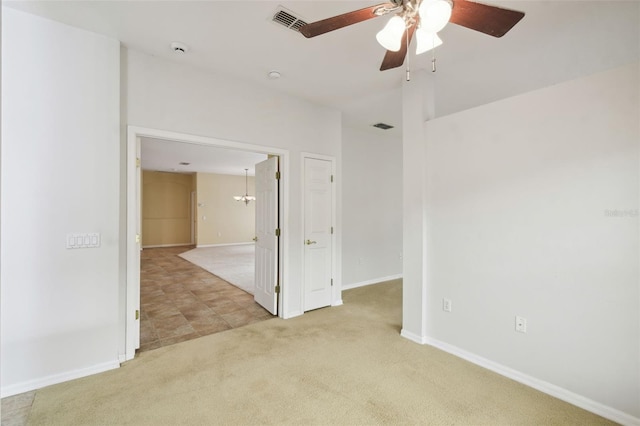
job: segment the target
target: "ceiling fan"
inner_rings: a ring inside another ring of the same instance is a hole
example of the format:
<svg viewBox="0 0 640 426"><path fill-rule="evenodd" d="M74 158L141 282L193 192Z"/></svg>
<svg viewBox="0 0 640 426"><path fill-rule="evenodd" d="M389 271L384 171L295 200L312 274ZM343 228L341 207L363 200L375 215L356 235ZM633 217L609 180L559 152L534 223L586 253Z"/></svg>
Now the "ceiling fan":
<svg viewBox="0 0 640 426"><path fill-rule="evenodd" d="M415 33L417 40L416 54L423 53L443 43L437 33L449 22L496 37L502 37L524 17L524 13L466 0L392 0L388 2L353 11L304 25L299 30L307 39L370 19L395 13L376 37L379 43L387 50L380 68L381 71L398 67L403 64L410 43Z"/></svg>

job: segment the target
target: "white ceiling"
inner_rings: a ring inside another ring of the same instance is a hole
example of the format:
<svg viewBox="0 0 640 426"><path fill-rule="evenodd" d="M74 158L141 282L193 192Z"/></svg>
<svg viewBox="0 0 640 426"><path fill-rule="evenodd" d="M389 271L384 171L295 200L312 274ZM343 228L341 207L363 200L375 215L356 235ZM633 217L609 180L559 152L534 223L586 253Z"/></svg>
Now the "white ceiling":
<svg viewBox="0 0 640 426"><path fill-rule="evenodd" d="M379 121L401 127L401 85L405 75L403 68L380 72L379 68L384 52L374 38L388 18L383 17L364 22L310 39L273 22L271 18L280 5L306 21L310 22L378 3L383 1L270 0L196 1L5 1L4 4L119 39L126 47L228 76L342 110L345 123L366 128ZM573 0L551 1L486 1L482 2L526 12L524 19L502 38L498 39L452 24L448 25L440 34L445 43L436 50L437 72L433 75L435 92L427 95L433 97L437 115L441 116L632 62L640 59L640 1L581 1ZM431 69L431 54L410 57L411 70ZM172 41L185 42L191 49L186 55L176 55L169 46ZM283 76L277 80L268 79L267 72L278 69ZM399 135L402 129L387 130ZM235 163L234 168L245 169Z"/></svg>
<svg viewBox="0 0 640 426"><path fill-rule="evenodd" d="M189 143L170 141L144 137L141 141L141 165L143 170L150 170L183 173L190 173L195 172L234 175L245 175L245 169L249 169L247 174L252 177L255 173L254 164L266 160L268 155Z"/></svg>

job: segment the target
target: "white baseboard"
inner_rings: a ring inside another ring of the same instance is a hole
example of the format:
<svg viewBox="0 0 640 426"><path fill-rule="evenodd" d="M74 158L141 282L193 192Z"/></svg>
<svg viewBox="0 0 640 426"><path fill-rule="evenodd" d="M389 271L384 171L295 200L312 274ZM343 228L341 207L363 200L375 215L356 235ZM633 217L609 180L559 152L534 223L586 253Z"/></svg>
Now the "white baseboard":
<svg viewBox="0 0 640 426"><path fill-rule="evenodd" d="M565 389L489 360L444 342L426 336L422 337L406 331L402 330L401 335L406 338L420 344L427 344L482 367L564 401L623 425L634 426L640 426L640 419L616 409L597 402Z"/></svg>
<svg viewBox="0 0 640 426"><path fill-rule="evenodd" d="M343 301L344 300L340 299L336 301L335 301L330 305L333 307L339 306L343 305Z"/></svg>
<svg viewBox="0 0 640 426"><path fill-rule="evenodd" d="M175 247L188 246L193 245L190 243L181 243L177 244L173 244L155 245L146 245L142 246L142 249L155 248L164 248Z"/></svg>
<svg viewBox="0 0 640 426"><path fill-rule="evenodd" d="M426 340L420 336L414 333L408 331L404 329L401 329L401 336L416 343L421 344L425 344Z"/></svg>
<svg viewBox="0 0 640 426"><path fill-rule="evenodd" d="M217 247L225 246L244 245L256 244L253 242L240 242L238 243L234 243L214 244L210 244L196 245L196 248L200 248Z"/></svg>
<svg viewBox="0 0 640 426"><path fill-rule="evenodd" d="M290 312L283 314L283 319L289 319L303 315L303 312L301 311L294 311Z"/></svg>
<svg viewBox="0 0 640 426"><path fill-rule="evenodd" d="M25 382L3 387L0 392L0 397L2 398L19 394L39 389L48 386L76 379L100 373L120 367L120 363L115 360L86 368L49 376L30 381Z"/></svg>
<svg viewBox="0 0 640 426"><path fill-rule="evenodd" d="M382 277L364 281L348 284L342 284L342 290L347 290L351 289L365 286L384 282L399 279L400 279L404 276L402 274L392 275L393 276Z"/></svg>

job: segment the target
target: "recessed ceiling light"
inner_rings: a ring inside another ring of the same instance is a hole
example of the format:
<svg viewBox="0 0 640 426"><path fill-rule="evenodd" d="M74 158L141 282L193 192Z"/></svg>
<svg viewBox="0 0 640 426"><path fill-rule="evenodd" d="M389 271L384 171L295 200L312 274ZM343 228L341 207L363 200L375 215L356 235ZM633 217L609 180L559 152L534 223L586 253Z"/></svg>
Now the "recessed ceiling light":
<svg viewBox="0 0 640 426"><path fill-rule="evenodd" d="M268 73L268 78L273 80L278 79L281 77L281 73L279 71L273 70Z"/></svg>
<svg viewBox="0 0 640 426"><path fill-rule="evenodd" d="M171 44L171 48L175 53L179 54L183 54L188 52L189 51L189 47L185 44L181 42L172 42Z"/></svg>

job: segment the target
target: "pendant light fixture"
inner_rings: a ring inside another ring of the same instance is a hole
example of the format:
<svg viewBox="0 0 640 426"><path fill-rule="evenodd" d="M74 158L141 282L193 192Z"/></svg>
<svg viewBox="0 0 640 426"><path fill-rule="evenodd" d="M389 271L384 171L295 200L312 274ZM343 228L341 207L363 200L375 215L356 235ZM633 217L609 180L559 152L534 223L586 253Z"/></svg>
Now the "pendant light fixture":
<svg viewBox="0 0 640 426"><path fill-rule="evenodd" d="M438 37L437 33L444 28L449 21L452 11L452 0L413 0L408 2L404 3L404 8L402 12L392 17L387 23L382 30L377 33L376 38L379 43L387 50L395 52L400 50L403 41L402 37L406 29L414 25L418 25L417 32L417 43L416 54L420 54L432 49L442 44L442 40Z"/></svg>
<svg viewBox="0 0 640 426"><path fill-rule="evenodd" d="M241 196L234 196L235 201L242 201L247 205L248 205L250 201L255 201L257 197L248 195L248 169L245 169L245 194Z"/></svg>

